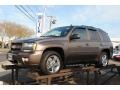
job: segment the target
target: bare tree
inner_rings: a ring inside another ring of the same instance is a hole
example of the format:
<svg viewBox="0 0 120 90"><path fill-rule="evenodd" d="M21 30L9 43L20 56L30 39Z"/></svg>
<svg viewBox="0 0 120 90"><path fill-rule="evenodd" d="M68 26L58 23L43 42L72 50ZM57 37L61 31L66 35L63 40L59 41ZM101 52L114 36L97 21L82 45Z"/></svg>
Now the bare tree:
<svg viewBox="0 0 120 90"><path fill-rule="evenodd" d="M34 31L24 26L19 26L21 25L17 26L15 32L16 30L15 35L15 37L18 38L28 37L34 34Z"/></svg>
<svg viewBox="0 0 120 90"><path fill-rule="evenodd" d="M15 38L13 39L17 38L21 38L28 37L32 35L34 35L35 32L33 32L35 31L23 25L18 24L13 22L3 21L5 22L0 23L0 27L1 27L0 31L0 35L3 43L4 37L8 37L10 42L11 42L11 38L12 39Z"/></svg>
<svg viewBox="0 0 120 90"><path fill-rule="evenodd" d="M0 47L4 48L4 40L5 34L5 30L2 23L0 23L0 37L1 39L0 43Z"/></svg>
<svg viewBox="0 0 120 90"><path fill-rule="evenodd" d="M31 29L30 29L27 27L23 25L18 24L11 22L4 22L4 26L6 35L10 38L10 39L14 37L15 38L19 38L28 37L34 34L34 31Z"/></svg>

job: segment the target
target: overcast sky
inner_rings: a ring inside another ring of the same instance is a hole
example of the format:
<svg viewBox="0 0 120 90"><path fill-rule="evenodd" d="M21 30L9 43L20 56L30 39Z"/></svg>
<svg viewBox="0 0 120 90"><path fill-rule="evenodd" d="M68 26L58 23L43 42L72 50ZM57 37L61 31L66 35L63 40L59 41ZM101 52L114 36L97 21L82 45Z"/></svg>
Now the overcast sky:
<svg viewBox="0 0 120 90"><path fill-rule="evenodd" d="M68 25L87 25L92 26L103 29L104 30L112 37L119 37L120 39L120 5L110 6L111 5L105 6L101 6L103 5L98 6L92 5L91 6L79 5L80 6L72 5L73 6L69 5L63 6L64 5L59 6L58 5L54 6L46 6L46 15L49 16L55 16L57 19L56 25L54 25L54 27ZM31 20L28 18L20 11L14 6L7 6L4 5L0 6L0 21L6 20L11 21L18 23L23 24L31 28L36 29L36 22L35 20ZM35 5L37 6L24 6L29 13L36 19L37 17L37 13L43 12L43 7L45 6L39 6Z"/></svg>

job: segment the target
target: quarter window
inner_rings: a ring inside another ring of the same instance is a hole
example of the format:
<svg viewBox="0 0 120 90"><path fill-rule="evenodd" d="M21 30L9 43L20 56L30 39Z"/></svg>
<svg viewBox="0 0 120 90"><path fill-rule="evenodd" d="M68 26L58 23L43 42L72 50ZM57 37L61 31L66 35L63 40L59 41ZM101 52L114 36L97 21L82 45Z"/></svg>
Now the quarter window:
<svg viewBox="0 0 120 90"><path fill-rule="evenodd" d="M103 40L104 41L105 41L109 42L110 40L110 39L107 33L106 33L102 31L100 31L100 34Z"/></svg>

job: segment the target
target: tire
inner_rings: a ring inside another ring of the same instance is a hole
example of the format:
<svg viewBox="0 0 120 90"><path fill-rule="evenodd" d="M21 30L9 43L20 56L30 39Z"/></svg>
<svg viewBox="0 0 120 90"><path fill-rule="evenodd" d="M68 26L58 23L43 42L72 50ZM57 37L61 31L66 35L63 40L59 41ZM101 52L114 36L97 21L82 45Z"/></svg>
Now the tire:
<svg viewBox="0 0 120 90"><path fill-rule="evenodd" d="M98 67L106 67L107 66L109 61L108 56L109 55L105 52L102 52L100 55L99 59L96 65Z"/></svg>
<svg viewBox="0 0 120 90"><path fill-rule="evenodd" d="M40 63L40 65L41 71L45 74L53 74L59 72L62 66L62 59L59 53L58 53L54 51L47 51L43 54L42 59Z"/></svg>

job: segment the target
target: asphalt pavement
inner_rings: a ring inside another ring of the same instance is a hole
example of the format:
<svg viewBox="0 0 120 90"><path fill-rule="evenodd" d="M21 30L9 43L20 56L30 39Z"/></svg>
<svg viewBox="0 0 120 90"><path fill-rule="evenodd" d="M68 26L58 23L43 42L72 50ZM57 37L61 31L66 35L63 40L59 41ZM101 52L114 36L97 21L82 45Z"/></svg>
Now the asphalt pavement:
<svg viewBox="0 0 120 90"><path fill-rule="evenodd" d="M0 84L2 84L2 81L6 79L9 79L5 77L10 77L10 75L9 75L11 71L10 70L6 70L2 69L1 65L8 64L12 64L8 61L7 60L6 55L7 57L7 51L9 50L4 49L0 49Z"/></svg>
<svg viewBox="0 0 120 90"><path fill-rule="evenodd" d="M0 62L7 61L7 52L10 50L8 49L1 49L0 47Z"/></svg>

